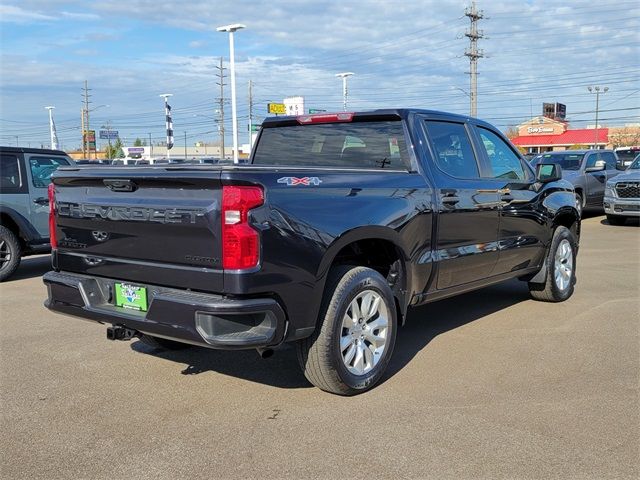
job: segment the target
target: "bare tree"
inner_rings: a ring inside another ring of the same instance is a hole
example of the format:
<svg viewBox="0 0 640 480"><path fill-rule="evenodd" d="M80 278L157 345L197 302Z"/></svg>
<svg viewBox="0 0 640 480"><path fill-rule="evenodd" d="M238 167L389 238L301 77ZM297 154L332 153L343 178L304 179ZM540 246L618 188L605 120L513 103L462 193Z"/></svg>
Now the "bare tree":
<svg viewBox="0 0 640 480"><path fill-rule="evenodd" d="M613 148L640 145L640 127L622 127L618 128L609 128L609 143L612 144Z"/></svg>

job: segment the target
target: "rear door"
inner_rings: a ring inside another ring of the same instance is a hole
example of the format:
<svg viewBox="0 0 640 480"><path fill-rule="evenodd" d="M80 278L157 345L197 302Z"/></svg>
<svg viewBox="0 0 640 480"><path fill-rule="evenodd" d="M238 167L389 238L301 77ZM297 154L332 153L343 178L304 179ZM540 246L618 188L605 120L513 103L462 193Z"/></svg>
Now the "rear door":
<svg viewBox="0 0 640 480"><path fill-rule="evenodd" d="M18 152L0 151L0 206L5 209L9 209L18 214L26 220L29 218L30 209L29 204L29 195L27 175L24 167L23 154Z"/></svg>
<svg viewBox="0 0 640 480"><path fill-rule="evenodd" d="M498 192L492 181L481 178L477 153L471 140L468 124L462 122L423 118L423 126L427 134L432 155L431 170L436 183L438 218L435 258L438 262L437 290L444 289L475 281L490 276L498 259L498 242L499 204Z"/></svg>
<svg viewBox="0 0 640 480"><path fill-rule="evenodd" d="M40 236L44 238L49 238L49 226L48 222L49 214L49 204L47 188L51 180L51 175L61 166L67 166L71 164L68 159L60 155L25 154L25 159L27 166L27 173L29 185L29 203L30 213L29 218L31 223L35 228Z"/></svg>

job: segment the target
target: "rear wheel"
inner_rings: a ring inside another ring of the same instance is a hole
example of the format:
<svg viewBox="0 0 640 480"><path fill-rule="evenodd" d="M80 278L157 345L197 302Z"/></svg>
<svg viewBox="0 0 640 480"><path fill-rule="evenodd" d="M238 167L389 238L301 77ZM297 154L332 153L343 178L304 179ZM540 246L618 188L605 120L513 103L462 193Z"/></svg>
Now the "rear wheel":
<svg viewBox="0 0 640 480"><path fill-rule="evenodd" d="M179 342L171 340L144 334L140 338L141 342L151 347L159 349L172 350L180 350L191 347L189 346L191 345Z"/></svg>
<svg viewBox="0 0 640 480"><path fill-rule="evenodd" d="M14 232L3 226L0 226L0 281L3 281L10 277L16 270L20 264L22 251L19 240L18 239Z"/></svg>
<svg viewBox="0 0 640 480"><path fill-rule="evenodd" d="M567 228L563 226L559 226L555 230L549 251L547 255L545 266L547 270L545 283L535 283L529 282L529 290L532 298L540 301L555 302L559 302L567 300L573 294L576 278L575 274L576 258L576 241L572 232Z"/></svg>
<svg viewBox="0 0 640 480"><path fill-rule="evenodd" d="M395 342L397 323L397 315L394 298L386 279L377 271L363 267L342 266L332 269L327 282L318 324L313 336L297 342L298 360L308 380L322 390L342 395L352 395L366 391L376 385L382 377L392 354Z"/></svg>
<svg viewBox="0 0 640 480"><path fill-rule="evenodd" d="M626 220L626 217L622 216L614 215L606 215L607 220L610 225L621 225L625 224Z"/></svg>
<svg viewBox="0 0 640 480"><path fill-rule="evenodd" d="M585 206L584 203L584 199L580 190L575 194L576 200L576 208L579 214L582 214L582 212Z"/></svg>

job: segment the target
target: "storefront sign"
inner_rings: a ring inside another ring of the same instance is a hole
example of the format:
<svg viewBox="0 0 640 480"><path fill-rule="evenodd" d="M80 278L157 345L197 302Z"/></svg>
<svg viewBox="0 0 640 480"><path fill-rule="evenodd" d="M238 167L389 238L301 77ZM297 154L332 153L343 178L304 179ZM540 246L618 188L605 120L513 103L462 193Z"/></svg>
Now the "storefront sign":
<svg viewBox="0 0 640 480"><path fill-rule="evenodd" d="M527 127L527 132L531 134L534 133L554 133L554 128L550 127Z"/></svg>

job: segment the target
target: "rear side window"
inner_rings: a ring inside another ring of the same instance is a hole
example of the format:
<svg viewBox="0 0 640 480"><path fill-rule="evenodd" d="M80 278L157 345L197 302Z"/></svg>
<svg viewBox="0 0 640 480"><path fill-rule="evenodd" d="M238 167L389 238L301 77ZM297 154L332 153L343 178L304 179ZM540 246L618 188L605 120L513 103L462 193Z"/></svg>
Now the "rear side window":
<svg viewBox="0 0 640 480"><path fill-rule="evenodd" d="M65 166L70 164L65 158L59 157L31 156L29 160L29 165L31 172L32 182L35 187L47 187L51 180L51 176L60 165Z"/></svg>
<svg viewBox="0 0 640 480"><path fill-rule="evenodd" d="M433 121L425 121L426 128L435 151L435 160L439 168L446 173L454 177L461 178L479 178L478 166L470 140L464 125L460 123Z"/></svg>
<svg viewBox="0 0 640 480"><path fill-rule="evenodd" d="M527 176L520 159L508 145L497 134L481 127L478 130L482 143L488 157L491 170L491 178L502 179L525 180Z"/></svg>
<svg viewBox="0 0 640 480"><path fill-rule="evenodd" d="M615 169L616 167L616 160L615 155L611 152L602 152L601 155L602 161L603 159L606 163L606 169L611 170Z"/></svg>
<svg viewBox="0 0 640 480"><path fill-rule="evenodd" d="M18 157L16 155L6 154L0 154L0 193L10 194L11 193L18 193L22 191L22 186L23 182L20 170Z"/></svg>
<svg viewBox="0 0 640 480"><path fill-rule="evenodd" d="M358 122L299 125L269 128L263 129L253 157L253 164L284 166L307 166L397 170L408 170L410 163L403 128L401 121L376 121L372 122Z"/></svg>

